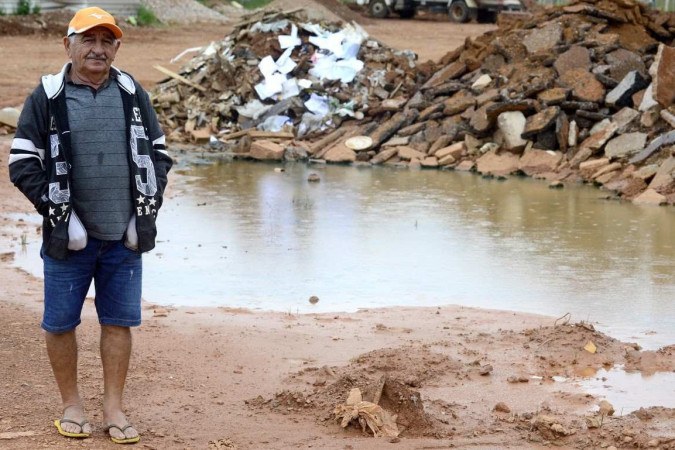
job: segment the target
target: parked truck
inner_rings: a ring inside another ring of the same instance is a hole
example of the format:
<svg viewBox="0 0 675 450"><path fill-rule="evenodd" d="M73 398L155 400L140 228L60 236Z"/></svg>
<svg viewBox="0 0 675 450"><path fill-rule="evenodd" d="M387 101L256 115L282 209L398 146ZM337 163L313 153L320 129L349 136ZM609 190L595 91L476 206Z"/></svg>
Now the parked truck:
<svg viewBox="0 0 675 450"><path fill-rule="evenodd" d="M451 20L461 23L471 20L494 21L499 12L519 12L524 10L523 5L520 0L356 0L357 4L367 7L371 16L378 18L384 18L394 13L403 18L412 18L420 10L426 10L432 12L448 13Z"/></svg>

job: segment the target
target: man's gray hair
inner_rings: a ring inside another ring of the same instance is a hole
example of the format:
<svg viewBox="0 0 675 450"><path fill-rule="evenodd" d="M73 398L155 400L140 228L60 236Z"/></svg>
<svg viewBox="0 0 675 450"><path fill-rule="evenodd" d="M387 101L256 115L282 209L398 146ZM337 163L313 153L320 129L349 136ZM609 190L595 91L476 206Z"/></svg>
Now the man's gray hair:
<svg viewBox="0 0 675 450"><path fill-rule="evenodd" d="M74 33L68 36L67 36L69 40L71 45L75 43L75 40L77 35L78 34ZM113 36L113 40L115 44L118 40L118 39Z"/></svg>

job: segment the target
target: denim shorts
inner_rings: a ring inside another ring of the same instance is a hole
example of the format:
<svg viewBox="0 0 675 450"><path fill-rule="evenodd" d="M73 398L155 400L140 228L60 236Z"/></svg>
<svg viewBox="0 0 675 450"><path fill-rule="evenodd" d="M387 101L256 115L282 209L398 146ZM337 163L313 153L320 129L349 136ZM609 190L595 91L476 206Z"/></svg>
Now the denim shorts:
<svg viewBox="0 0 675 450"><path fill-rule="evenodd" d="M99 320L102 325L113 325L127 327L141 325L142 257L140 253L127 249L121 241L104 241L89 237L86 247L79 251L71 251L67 260L56 260L41 252L44 263L44 313L41 327L50 333L64 333L77 327L81 322L81 311L92 280L95 288L95 305Z"/></svg>

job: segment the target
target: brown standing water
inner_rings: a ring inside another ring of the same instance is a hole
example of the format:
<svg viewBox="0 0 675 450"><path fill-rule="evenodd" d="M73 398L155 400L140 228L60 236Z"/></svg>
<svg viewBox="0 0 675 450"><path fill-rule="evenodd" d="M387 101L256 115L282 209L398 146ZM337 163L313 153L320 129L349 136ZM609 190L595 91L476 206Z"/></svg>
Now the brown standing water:
<svg viewBox="0 0 675 450"><path fill-rule="evenodd" d="M466 173L294 164L286 164L282 173L272 165L242 161L192 167L181 172L187 175L173 185L173 196L165 202L159 218L159 242L156 249L146 256L144 298L156 304L241 307L292 312L346 311L396 305L430 306L452 304L546 314L558 317L570 312L574 321L588 321L614 337L637 342L648 349L675 343L675 209L640 206L603 199L606 193L586 185L551 191L544 182L517 178L500 181ZM17 257L17 263L35 273L42 269L37 250L32 249ZM306 181L311 172L322 178L317 184ZM310 305L309 296L318 296L318 303Z"/></svg>

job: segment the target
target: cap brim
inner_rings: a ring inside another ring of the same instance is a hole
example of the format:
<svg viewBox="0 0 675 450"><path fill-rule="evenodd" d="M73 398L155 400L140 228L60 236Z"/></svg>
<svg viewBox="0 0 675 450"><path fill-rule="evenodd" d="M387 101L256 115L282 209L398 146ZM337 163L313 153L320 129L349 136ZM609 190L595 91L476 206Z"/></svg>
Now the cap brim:
<svg viewBox="0 0 675 450"><path fill-rule="evenodd" d="M120 39L123 35L122 29L113 24L104 23L102 24L95 24L76 30L71 27L68 31L68 36L75 34L80 34L90 29L98 27L103 27L109 29L114 35L116 39Z"/></svg>

